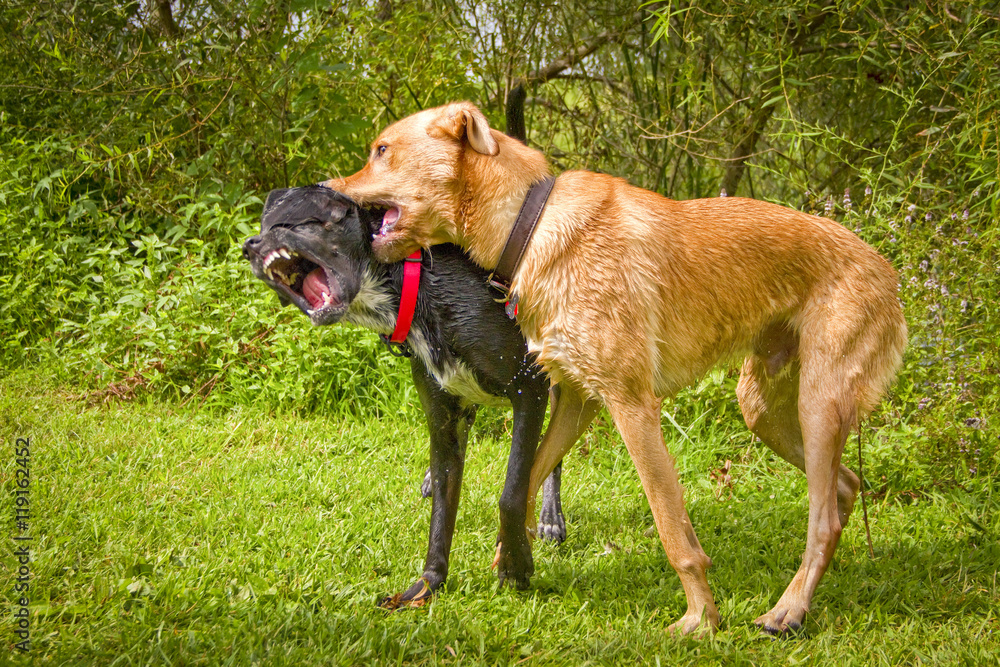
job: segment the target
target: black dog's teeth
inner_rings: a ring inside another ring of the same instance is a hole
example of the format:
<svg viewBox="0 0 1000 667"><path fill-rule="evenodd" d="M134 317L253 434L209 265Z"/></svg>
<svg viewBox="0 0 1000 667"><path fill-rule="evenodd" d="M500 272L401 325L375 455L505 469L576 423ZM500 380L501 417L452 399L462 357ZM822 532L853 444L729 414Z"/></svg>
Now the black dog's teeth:
<svg viewBox="0 0 1000 667"><path fill-rule="evenodd" d="M263 262L263 270L266 276L273 281L282 283L299 293L306 275L317 266L314 263L306 259L294 251L283 247L269 252Z"/></svg>

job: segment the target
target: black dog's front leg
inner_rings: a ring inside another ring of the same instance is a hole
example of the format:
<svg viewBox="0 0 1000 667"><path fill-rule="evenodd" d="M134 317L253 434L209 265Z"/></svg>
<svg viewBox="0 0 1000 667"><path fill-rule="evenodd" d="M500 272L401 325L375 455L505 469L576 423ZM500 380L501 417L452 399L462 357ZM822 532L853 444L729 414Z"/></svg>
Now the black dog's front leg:
<svg viewBox="0 0 1000 667"><path fill-rule="evenodd" d="M543 497L537 529L537 538L545 541L549 541L560 544L566 540L566 528L564 516L561 509L561 480L562 462L560 462L545 481L543 487ZM421 486L421 495L425 498L431 497L432 481L431 469L428 468Z"/></svg>
<svg viewBox="0 0 1000 667"><path fill-rule="evenodd" d="M511 398L513 409L513 432L505 484L500 501L500 514L499 551L495 562L501 587L508 582L520 589L527 588L534 569L530 543L526 529L527 498L530 474L541 433L548 398L543 387L539 387L537 392L527 386Z"/></svg>
<svg viewBox="0 0 1000 667"><path fill-rule="evenodd" d="M411 372L427 420L430 438L431 488L432 505L428 548L423 575L403 593L384 599L380 604L384 607L414 606L424 603L444 583L448 572L450 551L456 520L469 430L475 420L476 406L463 407L459 398L444 391L427 371L423 363L414 356L411 360Z"/></svg>
<svg viewBox="0 0 1000 667"><path fill-rule="evenodd" d="M543 487L543 496L537 528L537 536L540 540L553 542L560 544L566 540L566 526L564 516L561 509L561 480L562 462L560 462L545 481ZM421 486L421 495L425 498L431 497L432 481L431 469L428 468Z"/></svg>

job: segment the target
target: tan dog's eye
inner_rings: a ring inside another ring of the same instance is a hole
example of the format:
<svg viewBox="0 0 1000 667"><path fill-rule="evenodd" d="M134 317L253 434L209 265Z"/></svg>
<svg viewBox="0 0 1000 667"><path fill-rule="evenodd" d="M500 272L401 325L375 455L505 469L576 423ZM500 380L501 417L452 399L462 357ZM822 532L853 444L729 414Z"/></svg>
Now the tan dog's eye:
<svg viewBox="0 0 1000 667"><path fill-rule="evenodd" d="M383 144L378 146L377 147L375 153L375 157L379 157L383 155L386 151L387 150L387 146Z"/></svg>

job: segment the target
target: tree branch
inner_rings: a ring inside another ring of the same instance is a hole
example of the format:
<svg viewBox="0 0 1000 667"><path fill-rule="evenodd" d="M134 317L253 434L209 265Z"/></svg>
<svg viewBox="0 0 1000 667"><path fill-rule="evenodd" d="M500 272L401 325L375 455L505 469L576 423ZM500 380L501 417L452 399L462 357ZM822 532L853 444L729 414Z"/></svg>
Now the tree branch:
<svg viewBox="0 0 1000 667"><path fill-rule="evenodd" d="M505 105L505 111L507 134L526 143L526 131L524 118L525 86L529 83L543 84L556 77L566 70L571 68L605 44L631 30L642 19L642 14L638 11L625 25L618 29L605 31L584 41L580 46L570 50L561 57L513 81L508 93Z"/></svg>
<svg viewBox="0 0 1000 667"><path fill-rule="evenodd" d="M755 152L757 142L776 108L776 104L765 105L771 91L781 84L781 70L762 83L759 89L761 93L756 100L752 112L742 121L740 134L731 152L721 187L730 195L735 195L745 169L746 160ZM793 57L801 54L807 40L817 32L829 14L828 10L833 4L832 0L827 0L814 14L797 22L794 36L790 45Z"/></svg>
<svg viewBox="0 0 1000 667"><path fill-rule="evenodd" d="M561 57L542 67L529 73L524 79L530 82L545 83L567 69L571 68L580 61L593 53L603 45L612 39L624 33L634 25L635 21L631 21L626 26L619 30L609 30L591 38L575 49L570 51Z"/></svg>
<svg viewBox="0 0 1000 667"><path fill-rule="evenodd" d="M170 0L157 0L155 2L161 26L163 31L169 38L174 39L180 37L182 33L179 27L175 22L170 4Z"/></svg>

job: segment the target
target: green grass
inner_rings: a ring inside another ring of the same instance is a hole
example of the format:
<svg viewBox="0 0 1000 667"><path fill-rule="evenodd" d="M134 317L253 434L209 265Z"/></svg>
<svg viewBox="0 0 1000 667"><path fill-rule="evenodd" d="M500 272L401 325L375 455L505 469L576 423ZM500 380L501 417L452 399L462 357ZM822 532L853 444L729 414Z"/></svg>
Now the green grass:
<svg viewBox="0 0 1000 667"><path fill-rule="evenodd" d="M751 621L773 604L797 567L805 536L805 478L753 442L729 405L708 410L689 395L678 403L679 417L696 408L705 417L688 421L695 444L681 442L665 418L665 429L687 486L687 504L703 545L715 562L709 576L724 620L714 639L674 639L662 629L684 611L684 596L655 536L646 533L653 521L631 462L603 416L565 463L564 500L569 536L564 546L535 545L536 574L528 592L497 591L490 564L497 526L497 503L505 468L507 415L485 410L473 434L447 589L423 609L386 613L373 606L378 597L402 590L422 571L430 506L417 491L427 462L426 434L415 405L370 416L305 417L263 413L248 407L215 408L145 399L96 405L39 372L19 371L0 379L0 433L4 513L13 519L13 438L32 437L32 650L28 657L6 652L16 640L8 612L0 628L3 656L18 664L203 665L696 663L701 664L992 664L1000 653L1000 561L996 447L965 484L936 484L926 436L888 418L866 432L866 469L875 491L868 500L875 559L868 557L859 508L816 595L805 638L777 642L758 634ZM0 561L0 587L12 601L15 571L9 545ZM727 459L732 461L733 487L720 487L710 474ZM847 462L856 467L853 437Z"/></svg>

